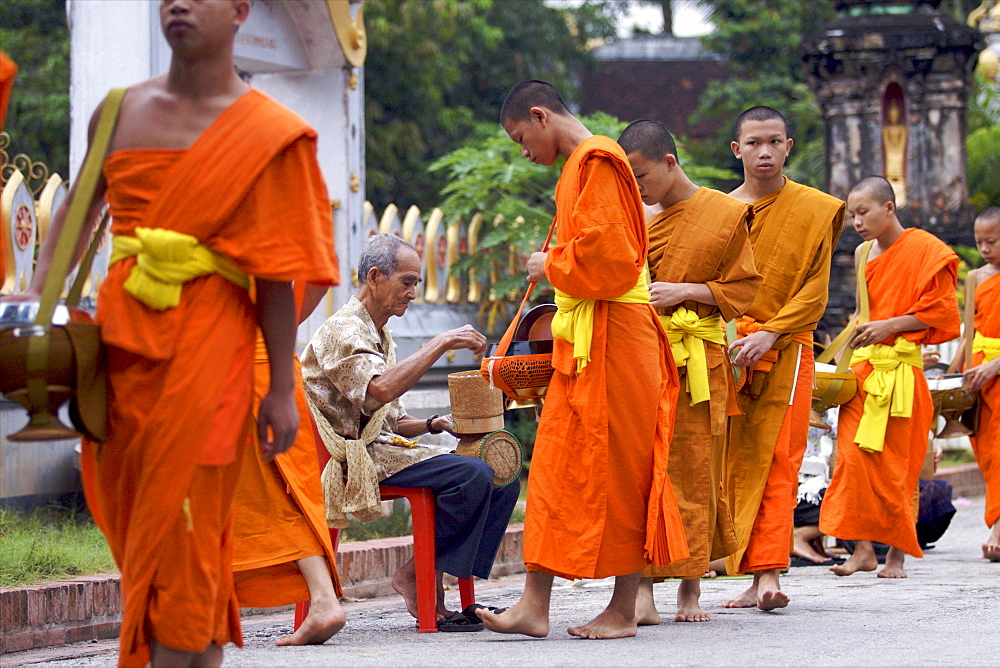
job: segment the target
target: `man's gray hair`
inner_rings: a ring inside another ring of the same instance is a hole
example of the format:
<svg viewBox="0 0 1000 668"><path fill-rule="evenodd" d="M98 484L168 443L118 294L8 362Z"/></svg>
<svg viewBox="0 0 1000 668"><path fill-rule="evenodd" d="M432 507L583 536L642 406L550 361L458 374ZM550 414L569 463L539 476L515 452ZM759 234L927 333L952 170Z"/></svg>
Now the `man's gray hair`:
<svg viewBox="0 0 1000 668"><path fill-rule="evenodd" d="M414 248L411 244L407 243L397 236L390 234L378 234L368 238L361 252L358 265L358 281L363 284L371 268L376 267L384 276L389 276L396 270L398 252L401 247Z"/></svg>

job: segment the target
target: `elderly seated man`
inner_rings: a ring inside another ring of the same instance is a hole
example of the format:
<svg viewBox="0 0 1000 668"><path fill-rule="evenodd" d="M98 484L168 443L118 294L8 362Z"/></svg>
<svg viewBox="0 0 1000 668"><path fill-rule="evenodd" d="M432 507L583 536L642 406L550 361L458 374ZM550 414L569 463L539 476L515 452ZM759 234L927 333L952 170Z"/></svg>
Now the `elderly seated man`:
<svg viewBox="0 0 1000 668"><path fill-rule="evenodd" d="M486 348L486 338L469 325L437 335L407 359L396 363L394 346L387 324L391 316L403 316L421 281L421 262L414 248L393 235L382 234L368 238L358 263L359 286L356 296L325 322L306 347L301 359L306 393L321 436L333 455L323 477L329 522L334 526L345 526L348 512L364 522L380 515L378 483L401 487L430 487L436 494L436 557L439 582L438 623L440 630L481 630L480 620L447 611L439 578L444 571L458 578L487 578L520 490L517 482L495 489L492 469L479 459L443 453L411 442L417 436L455 428L450 416L437 416L424 420L407 415L399 398L448 350L468 349L481 354ZM414 562L410 560L394 573L392 586L404 599L411 615L418 616Z"/></svg>

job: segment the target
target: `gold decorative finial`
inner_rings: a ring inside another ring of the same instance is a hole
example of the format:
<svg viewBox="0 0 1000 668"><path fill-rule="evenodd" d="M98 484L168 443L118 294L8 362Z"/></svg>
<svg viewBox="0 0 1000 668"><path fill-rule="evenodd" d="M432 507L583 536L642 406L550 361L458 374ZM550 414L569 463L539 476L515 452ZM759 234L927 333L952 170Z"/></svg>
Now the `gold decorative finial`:
<svg viewBox="0 0 1000 668"><path fill-rule="evenodd" d="M326 0L327 5L335 33L347 60L353 67L359 67L363 65L367 54L367 38L363 18L364 6L357 8L356 14L352 19L351 12L351 0Z"/></svg>

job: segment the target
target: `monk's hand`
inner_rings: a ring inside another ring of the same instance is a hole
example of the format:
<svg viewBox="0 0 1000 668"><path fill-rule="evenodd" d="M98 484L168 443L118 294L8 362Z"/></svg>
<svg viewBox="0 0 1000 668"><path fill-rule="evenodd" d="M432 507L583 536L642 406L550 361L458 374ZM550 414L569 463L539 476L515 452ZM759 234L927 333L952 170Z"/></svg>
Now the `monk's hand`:
<svg viewBox="0 0 1000 668"><path fill-rule="evenodd" d="M662 308L676 305L689 298L687 284L658 282L652 282L649 287L651 305L655 307Z"/></svg>
<svg viewBox="0 0 1000 668"><path fill-rule="evenodd" d="M459 328L448 331L442 335L448 344L446 350L452 350L467 349L478 355L484 354L487 346L487 338L470 325L466 325Z"/></svg>
<svg viewBox="0 0 1000 668"><path fill-rule="evenodd" d="M988 382L997 376L998 371L1000 371L1000 357L991 361L970 369L964 372L966 388L971 392L977 392Z"/></svg>
<svg viewBox="0 0 1000 668"><path fill-rule="evenodd" d="M736 366L749 367L756 363L766 352L772 348L781 333L761 330L746 336L737 340L730 345L728 351L731 356L734 351L739 351L733 361Z"/></svg>
<svg viewBox="0 0 1000 668"><path fill-rule="evenodd" d="M293 390L284 391L271 388L262 400L258 415L258 436L264 461L271 461L277 455L288 450L293 445L299 425L299 417L295 401Z"/></svg>
<svg viewBox="0 0 1000 668"><path fill-rule="evenodd" d="M531 282L538 282L546 279L545 268L545 261L547 256L547 252L533 252L529 258L527 263L528 279Z"/></svg>
<svg viewBox="0 0 1000 668"><path fill-rule="evenodd" d="M883 340L896 334L898 332L891 321L887 320L879 320L860 324L856 327L854 335L849 344L851 348L858 348L878 343Z"/></svg>

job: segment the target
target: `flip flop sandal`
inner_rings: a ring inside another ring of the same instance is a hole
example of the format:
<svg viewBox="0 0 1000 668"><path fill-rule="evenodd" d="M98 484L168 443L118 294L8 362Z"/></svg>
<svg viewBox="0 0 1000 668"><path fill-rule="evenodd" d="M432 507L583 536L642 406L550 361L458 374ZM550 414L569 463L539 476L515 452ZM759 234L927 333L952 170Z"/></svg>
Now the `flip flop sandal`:
<svg viewBox="0 0 1000 668"><path fill-rule="evenodd" d="M468 606L460 612L462 614L473 619L479 619L478 615L476 615L476 611L480 609L487 610L495 614L499 614L509 609L483 605L477 603Z"/></svg>
<svg viewBox="0 0 1000 668"><path fill-rule="evenodd" d="M463 613L458 612L446 619L438 620L437 625L439 632L476 632L484 630L484 624L476 617L469 617Z"/></svg>

